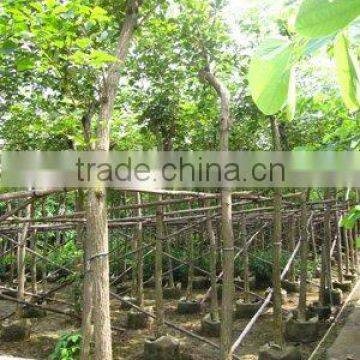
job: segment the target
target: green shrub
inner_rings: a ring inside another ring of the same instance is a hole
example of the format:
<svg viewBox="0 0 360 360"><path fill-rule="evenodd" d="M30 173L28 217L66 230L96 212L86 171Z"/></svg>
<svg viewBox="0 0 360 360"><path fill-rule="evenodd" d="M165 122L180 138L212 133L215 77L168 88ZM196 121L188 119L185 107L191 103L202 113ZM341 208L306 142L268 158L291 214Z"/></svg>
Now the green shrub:
<svg viewBox="0 0 360 360"><path fill-rule="evenodd" d="M80 350L81 336L79 333L72 333L63 335L57 343L54 352L50 356L50 360L72 360L79 359L80 354Z"/></svg>

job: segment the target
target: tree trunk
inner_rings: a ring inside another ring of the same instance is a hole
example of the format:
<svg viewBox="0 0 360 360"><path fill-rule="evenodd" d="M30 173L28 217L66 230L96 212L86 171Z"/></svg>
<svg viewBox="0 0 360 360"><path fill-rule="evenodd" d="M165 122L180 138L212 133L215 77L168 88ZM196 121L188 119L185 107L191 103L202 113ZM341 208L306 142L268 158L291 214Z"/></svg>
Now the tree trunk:
<svg viewBox="0 0 360 360"><path fill-rule="evenodd" d="M275 343L282 348L284 344L283 331L282 305L281 282L281 263L282 235L282 193L281 188L276 187L274 190L274 197L273 242L274 246L273 263L274 263L273 270L273 287L274 297L273 304L275 337ZM274 146L275 151L281 151L281 146L280 137L277 120L275 117L271 117L271 123Z"/></svg>
<svg viewBox="0 0 360 360"><path fill-rule="evenodd" d="M94 333L95 335L95 360L112 360L112 354L110 312L109 289L108 233L108 227L106 201L106 192L102 184L96 189L92 189L88 191L87 203L87 240L91 245L92 250L90 259L92 272L93 284ZM98 119L95 150L105 151L109 151L110 135L110 124L120 77L120 69L123 64L131 42L138 20L138 9L141 1L133 0L128 2L124 21L120 33L116 54L118 61L110 66L102 81L100 95L100 113Z"/></svg>
<svg viewBox="0 0 360 360"><path fill-rule="evenodd" d="M306 312L307 290L307 271L308 249L308 243L307 220L307 214L306 193L304 192L301 199L302 201L301 205L300 234L300 239L301 243L300 248L300 289L298 309L299 311L299 319L306 321Z"/></svg>
<svg viewBox="0 0 360 360"><path fill-rule="evenodd" d="M30 224L29 222L25 222L21 231L19 235L18 241L17 254L17 264L18 280L18 284L17 301L25 301L25 280L26 282L25 273L25 261L26 245L26 241L28 233L28 229ZM33 205L29 204L25 209L25 218L29 218L32 211L31 209ZM21 317L23 312L20 302L17 307L16 313L18 317Z"/></svg>
<svg viewBox="0 0 360 360"><path fill-rule="evenodd" d="M93 333L92 316L92 305L93 301L92 296L92 290L93 286L92 281L92 271L90 263L90 259L92 252L92 244L87 240L88 234L82 223L78 229L77 236L82 238L77 240L78 244L81 242L83 247L83 267L84 271L83 286L83 296L82 319L81 331L82 335L82 340L80 356L80 360L86 360L90 358L91 341ZM88 214L89 213L88 209L84 207L84 194L83 190L79 190L79 209L85 210Z"/></svg>
<svg viewBox="0 0 360 360"><path fill-rule="evenodd" d="M224 360L228 359L228 355L231 347L232 337L233 315L234 287L234 238L232 224L232 200L231 191L224 186L221 191L221 232L223 259L223 278L222 301L222 317L220 343L220 358ZM228 90L213 74L208 71L200 71L200 76L206 80L216 91L221 101L221 117L220 140L220 151L225 152L229 151L229 133L231 125L230 114L230 94Z"/></svg>
<svg viewBox="0 0 360 360"><path fill-rule="evenodd" d="M249 294L250 290L249 281L249 264L248 249L247 240L246 221L246 217L245 213L241 213L240 220L240 227L241 242L243 250L242 257L243 257L244 271L244 302L248 302L249 300Z"/></svg>
<svg viewBox="0 0 360 360"><path fill-rule="evenodd" d="M289 253L293 252L295 248L295 241L296 223L296 219L294 214L291 214L289 220L289 224L288 243L288 249ZM288 277L289 281L294 282L295 282L295 268L293 263L292 263L289 270Z"/></svg>
<svg viewBox="0 0 360 360"><path fill-rule="evenodd" d="M156 242L155 265L155 280L156 302L156 307L155 311L156 315L156 337L158 338L165 334L164 325L164 314L163 301L162 278L162 252L163 230L163 210L161 205L157 207L156 214Z"/></svg>
<svg viewBox="0 0 360 360"><path fill-rule="evenodd" d="M35 254L31 254L31 263L30 267L31 279L31 283L32 293L37 294L37 273L36 256ZM30 248L35 252L37 251L36 244L37 237L36 228L32 233L30 237Z"/></svg>
<svg viewBox="0 0 360 360"><path fill-rule="evenodd" d="M341 284L343 281L343 270L342 251L342 236L341 227L339 226L341 219L338 212L336 212L336 220L337 238L337 242L336 240L337 248L337 266L338 280Z"/></svg>
<svg viewBox="0 0 360 360"><path fill-rule="evenodd" d="M61 216L65 214L66 210L66 193L65 193L61 195L61 200L59 206L58 216ZM55 242L57 247L58 247L61 245L61 241L62 233L61 231L56 231L56 238Z"/></svg>
<svg viewBox="0 0 360 360"><path fill-rule="evenodd" d="M187 252L188 274L187 283L186 296L186 300L190 301L191 300L193 299L193 291L194 269L194 256L195 258L194 251L194 233L191 229L188 233L188 238L186 242L187 246ZM191 204L190 207L191 209Z"/></svg>
<svg viewBox="0 0 360 360"><path fill-rule="evenodd" d="M42 264L42 291L45 292L47 288L47 262L45 259ZM47 255L48 237L48 233L44 232L43 235L43 244L42 242L43 248L42 254L46 259ZM44 198L41 204L41 215L42 217L46 217L46 198Z"/></svg>
<svg viewBox="0 0 360 360"><path fill-rule="evenodd" d="M137 296L138 306L143 309L144 303L143 281L144 263L144 258L143 235L143 225L141 221L139 221L136 228L137 234ZM136 195L137 197L137 203L140 204L142 203L141 197L141 193L138 192ZM142 218L142 209L140 206L137 211L137 216Z"/></svg>
<svg viewBox="0 0 360 360"><path fill-rule="evenodd" d="M136 265L138 258L138 252L137 254L138 248L138 224L136 224L134 230L131 242L132 262L132 272L131 291L131 295L134 299L135 298L137 294L137 265ZM134 216L136 216L137 210L134 211Z"/></svg>
<svg viewBox="0 0 360 360"><path fill-rule="evenodd" d="M173 271L173 263L171 258L169 256L168 259L168 270L169 280L168 287L170 288L174 288L175 286ZM172 253L171 249L171 245L169 241L166 241L166 245L165 243L167 253L170 254ZM163 223L164 235L165 236L169 235L168 227L166 223Z"/></svg>
<svg viewBox="0 0 360 360"><path fill-rule="evenodd" d="M211 289L211 293L210 314L211 320L215 321L219 321L218 303L217 292L217 272L216 268L217 254L217 246L215 234L213 229L212 222L210 216L210 211L207 210L206 227L210 242L210 267Z"/></svg>
<svg viewBox="0 0 360 360"><path fill-rule="evenodd" d="M311 230L311 236L313 252L313 256L315 263L318 263L318 258L316 242L316 235L315 226L313 220L311 222L310 232Z"/></svg>
<svg viewBox="0 0 360 360"><path fill-rule="evenodd" d="M329 204L325 203L324 211L324 243L323 248L324 246L324 255L323 262L324 260L325 280L325 287L332 291L331 265L331 254L330 256L331 248L331 212L331 208ZM330 199L331 194L329 189L326 189L325 194L325 199Z"/></svg>

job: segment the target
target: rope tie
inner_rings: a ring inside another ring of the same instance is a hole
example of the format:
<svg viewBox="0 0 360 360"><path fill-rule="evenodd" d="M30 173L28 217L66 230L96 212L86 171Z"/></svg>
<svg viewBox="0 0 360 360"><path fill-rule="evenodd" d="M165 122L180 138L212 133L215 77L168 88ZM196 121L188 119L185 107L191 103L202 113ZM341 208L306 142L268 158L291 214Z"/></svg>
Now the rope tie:
<svg viewBox="0 0 360 360"><path fill-rule="evenodd" d="M234 251L235 248L233 247L225 247L224 246L223 251L230 251L228 252L233 251Z"/></svg>
<svg viewBox="0 0 360 360"><path fill-rule="evenodd" d="M99 253L94 255L91 257L90 257L88 261L90 262L100 257L107 257L109 254L109 252L102 252L104 253Z"/></svg>

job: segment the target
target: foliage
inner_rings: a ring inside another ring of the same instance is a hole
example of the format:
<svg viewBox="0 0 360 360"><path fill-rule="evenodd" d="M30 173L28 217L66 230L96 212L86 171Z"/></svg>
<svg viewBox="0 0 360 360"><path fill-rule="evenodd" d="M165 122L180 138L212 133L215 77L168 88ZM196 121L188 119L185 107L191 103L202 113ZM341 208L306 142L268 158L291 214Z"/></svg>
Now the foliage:
<svg viewBox="0 0 360 360"><path fill-rule="evenodd" d="M291 43L284 39L269 39L261 45L255 54L252 60L249 71L249 79L250 87L254 101L262 112L267 115L271 115L276 113L283 108L284 104L292 101L292 94L294 86L294 81L292 69L292 52Z"/></svg>
<svg viewBox="0 0 360 360"><path fill-rule="evenodd" d="M321 37L331 34L340 30L347 26L352 21L356 19L360 14L360 4L358 0L338 0L334 1L324 0L304 0L301 5L298 13L295 25L297 31L302 35L310 38Z"/></svg>
<svg viewBox="0 0 360 360"><path fill-rule="evenodd" d="M347 215L342 218L340 225L345 228L347 229L351 229L355 226L356 222L360 220L360 205L356 205L355 207L351 209L351 210Z"/></svg>
<svg viewBox="0 0 360 360"><path fill-rule="evenodd" d="M259 250L254 252L250 255L249 262L249 267L251 271L255 276L256 278L266 280L272 280L272 270L273 252L273 248L269 248L265 250ZM285 267L289 257L284 251L281 255L280 265L281 269Z"/></svg>
<svg viewBox="0 0 360 360"><path fill-rule="evenodd" d="M50 356L50 360L72 360L79 359L80 355L80 351L81 335L78 333L67 334L63 335L57 343L54 352Z"/></svg>
<svg viewBox="0 0 360 360"><path fill-rule="evenodd" d="M337 65L338 79L345 105L352 111L358 110L360 103L360 94L358 88L360 69L356 58L352 53L348 36L345 30L346 26L360 15L360 3L356 0L351 1L343 0L332 1L324 0L304 0L300 6L295 25L295 33L292 32L291 24L288 25L288 35L291 40L281 41L267 40L260 46L258 51L252 59L249 76L250 87L254 101L262 112L268 115L273 115L282 110L285 104L289 105L288 109L290 114L289 119L293 118L296 100L294 78L295 65L302 59L307 59L322 47L327 46L335 37L330 35L337 35L334 47L334 52Z"/></svg>
<svg viewBox="0 0 360 360"><path fill-rule="evenodd" d="M72 268L76 260L82 256L82 251L78 249L74 241L75 240L69 240L62 246L49 253L48 257L50 261L60 266L67 268ZM55 270L59 267L52 265L50 262L49 268Z"/></svg>

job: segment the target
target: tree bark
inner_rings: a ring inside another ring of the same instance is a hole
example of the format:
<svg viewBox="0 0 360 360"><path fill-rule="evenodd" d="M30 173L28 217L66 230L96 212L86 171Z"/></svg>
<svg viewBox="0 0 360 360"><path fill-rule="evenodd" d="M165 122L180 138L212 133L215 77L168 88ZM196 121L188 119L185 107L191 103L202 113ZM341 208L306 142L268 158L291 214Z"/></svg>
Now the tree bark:
<svg viewBox="0 0 360 360"><path fill-rule="evenodd" d="M137 291L137 296L138 306L143 309L144 303L143 280L144 266L144 258L143 235L143 225L141 221L139 221L136 228L137 234ZM137 199L137 203L140 204L142 203L140 192L136 193ZM137 215L142 218L142 209L140 206L137 211Z"/></svg>
<svg viewBox="0 0 360 360"><path fill-rule="evenodd" d="M26 245L26 241L28 233L29 223L24 223L21 231L19 235L17 251L17 264L18 280L18 284L17 301L25 301L25 280L26 282L25 273L25 261ZM32 204L29 204L25 209L25 218L29 218L31 213ZM21 317L23 312L22 307L19 303L16 311L17 317Z"/></svg>
<svg viewBox="0 0 360 360"><path fill-rule="evenodd" d="M244 274L244 302L248 302L249 300L249 294L250 290L249 281L249 260L248 251L247 240L246 221L246 217L245 213L241 213L240 220L240 227L241 243L243 248L243 252Z"/></svg>
<svg viewBox="0 0 360 360"><path fill-rule="evenodd" d="M101 185L96 189L92 189L88 190L87 205L87 240L92 246L92 251L90 261L92 270L93 288L94 326L95 342L95 360L112 360L112 354L110 312L109 289L108 232L108 226L106 202L106 189ZM116 54L118 61L110 66L102 82L100 94L100 113L98 118L95 150L108 151L110 143L110 124L120 77L120 69L123 64L131 42L138 20L138 13L140 0L133 0L128 2L126 9L125 19L121 29Z"/></svg>
<svg viewBox="0 0 360 360"><path fill-rule="evenodd" d="M273 231L273 242L274 246L273 261L274 264L273 269L273 284L274 298L273 302L275 337L275 343L282 348L284 344L283 331L282 305L281 282L281 263L282 237L282 193L281 188L275 186L274 193L274 208ZM275 151L281 151L281 146L280 137L277 120L275 117L271 117L271 124L274 147Z"/></svg>
<svg viewBox="0 0 360 360"><path fill-rule="evenodd" d="M304 192L302 196L301 203L300 236L301 245L300 246L300 289L298 309L299 311L299 319L306 321L306 312L307 290L307 272L308 250L308 243L307 220L307 214L306 193Z"/></svg>
<svg viewBox="0 0 360 360"><path fill-rule="evenodd" d="M339 212L336 212L336 220L337 238L337 242L336 240L337 246L337 266L338 280L341 284L343 281L343 270L342 251L342 235L341 228L339 225L341 220L341 216L339 216Z"/></svg>
<svg viewBox="0 0 360 360"><path fill-rule="evenodd" d="M234 240L232 224L232 200L231 191L223 186L221 193L221 232L223 259L223 278L222 301L222 315L220 344L220 358L224 360L228 359L228 355L231 347L232 337L233 315L234 287ZM229 151L229 133L231 125L230 114L230 93L223 83L218 79L209 71L204 70L199 72L199 75L209 83L215 90L220 98L221 106L220 151L225 152Z"/></svg>
<svg viewBox="0 0 360 360"><path fill-rule="evenodd" d="M216 270L217 252L217 246L215 234L213 229L212 222L210 216L210 210L207 211L206 227L210 242L210 263L211 293L210 314L211 320L215 321L219 321L218 301L217 292L217 274Z"/></svg>
<svg viewBox="0 0 360 360"><path fill-rule="evenodd" d="M156 303L156 307L155 311L156 315L156 337L158 338L164 335L164 312L163 301L162 278L162 252L163 230L163 211L162 206L158 206L156 212L156 242L155 265L155 281Z"/></svg>
<svg viewBox="0 0 360 360"><path fill-rule="evenodd" d="M291 254L294 251L295 247L295 241L296 223L296 219L294 214L291 214L289 220L289 224L288 245L288 249ZM293 263L290 267L289 271L288 276L289 281L294 282L295 282L295 270L294 265Z"/></svg>
<svg viewBox="0 0 360 360"><path fill-rule="evenodd" d="M323 246L324 250L324 255L323 262L324 260L325 280L325 287L331 291L333 287L332 283L331 270L331 242L332 244L331 237L331 208L329 204L325 202L324 211L324 242ZM325 194L325 199L329 199L331 196L330 189L326 189ZM330 295L331 298L331 292Z"/></svg>
<svg viewBox="0 0 360 360"><path fill-rule="evenodd" d="M194 269L194 233L192 229L188 232L188 237L186 242L187 246L187 254L188 274L187 283L186 296L186 300L188 300L189 301L193 299L193 291Z"/></svg>

